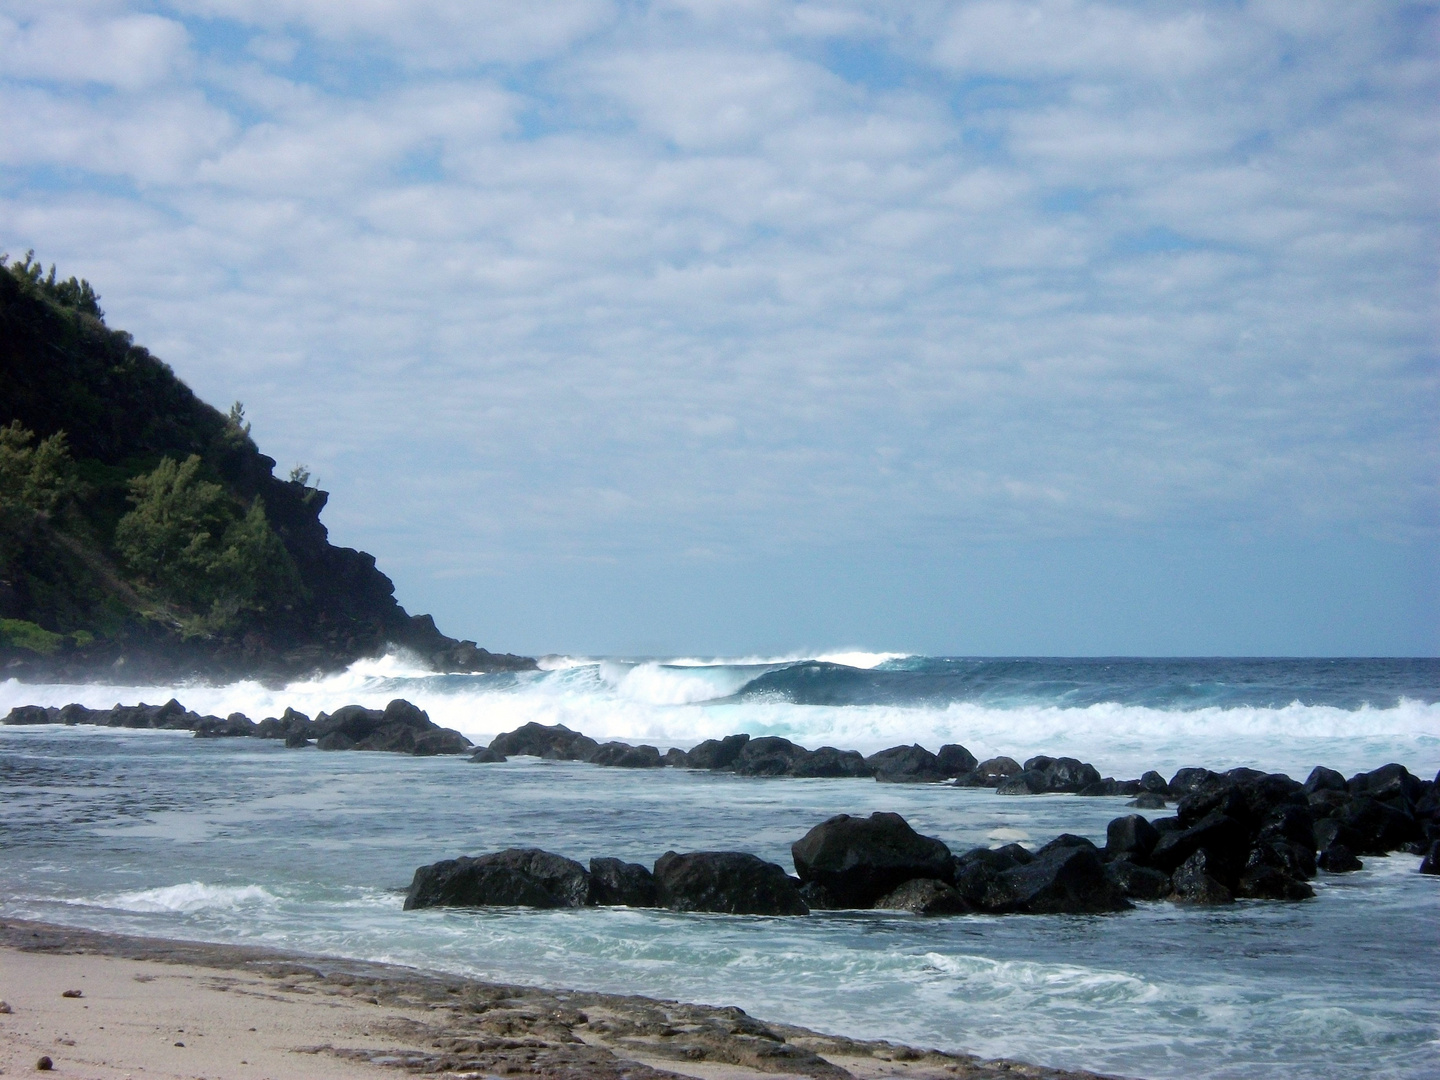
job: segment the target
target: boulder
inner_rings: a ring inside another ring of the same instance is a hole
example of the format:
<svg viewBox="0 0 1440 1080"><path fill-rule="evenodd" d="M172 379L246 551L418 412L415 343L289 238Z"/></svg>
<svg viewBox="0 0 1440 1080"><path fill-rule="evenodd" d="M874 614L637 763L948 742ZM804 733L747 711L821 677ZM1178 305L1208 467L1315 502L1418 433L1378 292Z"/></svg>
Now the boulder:
<svg viewBox="0 0 1440 1080"><path fill-rule="evenodd" d="M721 770L731 767L750 738L749 734L734 734L719 740L712 739L702 742L687 753L687 767L698 769Z"/></svg>
<svg viewBox="0 0 1440 1080"><path fill-rule="evenodd" d="M470 756L469 761L473 763L501 763L509 760L506 756L497 752L492 747L482 747L475 750Z"/></svg>
<svg viewBox="0 0 1440 1080"><path fill-rule="evenodd" d="M801 882L820 882L844 907L865 908L906 881L916 878L947 878L952 854L942 841L916 833L900 815L878 811L867 818L839 814L812 828L803 838L792 845L792 857Z"/></svg>
<svg viewBox="0 0 1440 1080"><path fill-rule="evenodd" d="M1347 782L1344 776L1337 771L1321 766L1316 766L1311 772L1304 783L1303 787L1307 794L1325 790L1341 792L1347 792Z"/></svg>
<svg viewBox="0 0 1440 1080"><path fill-rule="evenodd" d="M677 748L668 748L666 753L663 757L663 762L664 766L672 768L684 768L689 767L689 759L687 754L683 751Z"/></svg>
<svg viewBox="0 0 1440 1080"><path fill-rule="evenodd" d="M974 909L955 888L944 882L933 879L912 879L878 900L874 906L878 909L901 910L923 915L945 915L966 913Z"/></svg>
<svg viewBox="0 0 1440 1080"><path fill-rule="evenodd" d="M839 778L843 777L868 778L875 774L858 751L850 750L839 750L833 747L824 746L796 760L790 774L796 777L823 778Z"/></svg>
<svg viewBox="0 0 1440 1080"><path fill-rule="evenodd" d="M656 907L657 889L653 873L642 864L630 863L614 858L591 858L589 866L592 902L599 905L644 908Z"/></svg>
<svg viewBox="0 0 1440 1080"><path fill-rule="evenodd" d="M502 756L531 756L559 760L586 760L600 746L595 740L559 724L549 726L530 722L510 732L499 734L490 744L489 749Z"/></svg>
<svg viewBox="0 0 1440 1080"><path fill-rule="evenodd" d="M1275 839L1284 839L1313 849L1315 819L1308 803L1285 803L1275 808L1263 819L1257 832L1257 838L1262 840Z"/></svg>
<svg viewBox="0 0 1440 1080"><path fill-rule="evenodd" d="M799 891L802 899L811 910L842 910L846 906L819 882L812 882L802 884Z"/></svg>
<svg viewBox="0 0 1440 1080"><path fill-rule="evenodd" d="M1273 900L1296 901L1313 898L1315 894L1313 888L1307 883L1292 876L1281 869L1271 866L1249 866L1239 877L1235 895L1243 898Z"/></svg>
<svg viewBox="0 0 1440 1080"><path fill-rule="evenodd" d="M1424 781L1410 774L1404 766L1396 763L1390 763L1372 771L1358 774L1350 779L1346 787L1352 795L1363 795L1386 802L1402 799L1411 806L1419 800L1425 791Z"/></svg>
<svg viewBox="0 0 1440 1080"><path fill-rule="evenodd" d="M591 763L600 766L632 768L659 768L664 765L657 747L643 744L636 746L620 742L609 742L598 747L587 760Z"/></svg>
<svg viewBox="0 0 1440 1080"><path fill-rule="evenodd" d="M1126 910L1132 906L1124 897L1120 887L1107 875L1105 866L1094 846L1055 846L1036 856L1030 863L1014 867L999 873L986 892L984 907L994 912L1043 914L1096 913Z"/></svg>
<svg viewBox="0 0 1440 1080"><path fill-rule="evenodd" d="M1365 795L1353 795L1348 804L1334 814L1331 819L1353 830L1360 840L1360 846L1354 849L1362 853L1381 854L1400 849L1413 840L1420 838L1421 830L1413 816L1389 804Z"/></svg>
<svg viewBox="0 0 1440 1080"><path fill-rule="evenodd" d="M1178 799L1190 794L1193 790L1202 784L1213 779L1219 779L1219 775L1204 768L1189 767L1178 770L1168 783L1169 791L1171 796Z"/></svg>
<svg viewBox="0 0 1440 1080"><path fill-rule="evenodd" d="M311 742L303 731L292 731L286 735L284 743L285 748L289 749L294 748L302 748L310 746Z"/></svg>
<svg viewBox="0 0 1440 1080"><path fill-rule="evenodd" d="M1315 876L1317 868L1315 851L1307 844L1298 844L1282 838L1260 839L1252 848L1246 862L1247 869L1265 866L1280 870L1289 876L1301 880L1306 880Z"/></svg>
<svg viewBox="0 0 1440 1080"><path fill-rule="evenodd" d="M978 781L977 786L997 787L1002 781L1023 771L1021 764L1008 756L997 756L980 762L973 774Z"/></svg>
<svg viewBox="0 0 1440 1080"><path fill-rule="evenodd" d="M1150 770L1142 774L1139 783L1142 792L1165 796L1170 794L1169 784L1160 773L1154 770Z"/></svg>
<svg viewBox="0 0 1440 1080"><path fill-rule="evenodd" d="M404 902L404 910L441 906L524 906L544 908L581 907L591 902L590 875L578 862L535 848L513 848L493 854L442 861L418 868Z"/></svg>
<svg viewBox="0 0 1440 1080"><path fill-rule="evenodd" d="M1105 851L1107 857L1113 859L1124 858L1142 866L1160 839L1160 834L1146 818L1139 814L1122 816L1111 821L1107 827Z"/></svg>
<svg viewBox="0 0 1440 1080"><path fill-rule="evenodd" d="M258 733L258 725L239 712L229 714L224 720L213 716L204 716L192 727L196 738L250 737Z"/></svg>
<svg viewBox="0 0 1440 1080"><path fill-rule="evenodd" d="M1119 888L1124 896L1133 900L1158 901L1169 895L1172 890L1170 875L1150 867L1138 865L1128 859L1122 858L1109 863L1106 868L1106 873Z"/></svg>
<svg viewBox="0 0 1440 1080"><path fill-rule="evenodd" d="M778 866L743 852L697 852L684 854L668 851L656 862L654 870L658 906L680 911L783 916L806 915L809 909L800 895L798 883Z"/></svg>
<svg viewBox="0 0 1440 1080"><path fill-rule="evenodd" d="M1423 857L1419 867L1419 873L1429 875L1440 875L1440 840L1433 841Z"/></svg>
<svg viewBox="0 0 1440 1080"><path fill-rule="evenodd" d="M935 756L940 769L949 777L957 777L974 772L979 764L975 756L963 745L955 744L944 744Z"/></svg>
<svg viewBox="0 0 1440 1080"><path fill-rule="evenodd" d="M1171 877L1173 891L1170 899L1177 902L1212 905L1233 903L1233 893L1211 870L1211 861L1206 850L1198 850L1187 858Z"/></svg>
<svg viewBox="0 0 1440 1080"><path fill-rule="evenodd" d="M1163 831L1149 856L1149 862L1159 869L1173 874L1194 855L1204 849L1207 854L1207 873L1226 882L1232 881L1247 861L1249 849L1249 837L1246 829L1236 820L1216 810L1191 827L1173 831Z"/></svg>
<svg viewBox="0 0 1440 1080"><path fill-rule="evenodd" d="M1074 848L1082 848L1098 852L1096 845L1087 838L1076 834L1062 833L1035 851L1031 861L1040 859L1059 849Z"/></svg>
<svg viewBox="0 0 1440 1080"><path fill-rule="evenodd" d="M953 774L947 774L937 756L918 744L907 746L897 746L880 751L865 758L864 763L872 769L875 779L880 782L891 783L935 783L950 779Z"/></svg>
<svg viewBox="0 0 1440 1080"><path fill-rule="evenodd" d="M1318 868L1331 873L1345 873L1357 871L1363 869L1363 863L1353 852L1349 847L1342 843L1335 843L1320 852L1316 860Z"/></svg>
<svg viewBox="0 0 1440 1080"><path fill-rule="evenodd" d="M1038 770L1025 770L1015 775L1001 780L996 787L997 795L1034 795L1043 794L1049 791L1048 780L1044 773Z"/></svg>
<svg viewBox="0 0 1440 1080"><path fill-rule="evenodd" d="M1131 808L1157 810L1166 808L1167 804L1166 797L1160 794L1146 791L1124 805Z"/></svg>
<svg viewBox="0 0 1440 1080"><path fill-rule="evenodd" d="M317 738L317 746L323 750L351 750L396 752L422 756L463 753L472 747L470 741L458 732L435 725L424 711L404 699L394 699L382 710L369 709L358 705L344 706L332 714L320 713L309 728Z"/></svg>
<svg viewBox="0 0 1440 1080"><path fill-rule="evenodd" d="M1041 754L1024 762L1024 771L1039 771L1045 776L1047 792L1076 793L1088 786L1101 782L1102 778L1094 766L1069 757L1052 758Z"/></svg>
<svg viewBox="0 0 1440 1080"><path fill-rule="evenodd" d="M793 775L795 765L798 760L808 756L809 751L784 738L772 737L751 738L744 743L731 765L736 775L749 776L780 776Z"/></svg>
<svg viewBox="0 0 1440 1080"><path fill-rule="evenodd" d="M32 705L13 707L0 723L10 726L48 725L61 723L58 709Z"/></svg>

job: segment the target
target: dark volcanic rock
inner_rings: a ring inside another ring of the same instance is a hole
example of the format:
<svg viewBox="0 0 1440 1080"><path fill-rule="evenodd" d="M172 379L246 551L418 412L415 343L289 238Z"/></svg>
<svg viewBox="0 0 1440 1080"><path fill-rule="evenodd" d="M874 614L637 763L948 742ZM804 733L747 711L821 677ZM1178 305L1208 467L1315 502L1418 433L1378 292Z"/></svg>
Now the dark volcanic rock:
<svg viewBox="0 0 1440 1080"><path fill-rule="evenodd" d="M1249 835L1241 823L1216 810L1191 827L1173 831L1163 831L1149 857L1150 863L1160 869L1173 874L1192 856L1203 849L1208 853L1207 873L1226 881L1232 881L1247 861L1249 849Z"/></svg>
<svg viewBox="0 0 1440 1080"><path fill-rule="evenodd" d="M1212 871L1211 861L1206 850L1199 850L1187 858L1172 876L1173 893L1171 898L1178 902L1201 904L1231 904L1234 899L1233 893Z"/></svg>
<svg viewBox="0 0 1440 1080"><path fill-rule="evenodd" d="M958 775L953 782L956 786L969 787L996 787L1005 779L1022 771L1020 764L1013 759L1001 756L981 761L971 772Z"/></svg>
<svg viewBox="0 0 1440 1080"><path fill-rule="evenodd" d="M1337 771L1321 766L1316 766L1309 775L1303 786L1307 793L1327 790L1331 791L1344 792L1348 790L1345 777Z"/></svg>
<svg viewBox="0 0 1440 1080"><path fill-rule="evenodd" d="M34 705L13 707L0 723L10 726L33 725L47 725L61 723L58 709Z"/></svg>
<svg viewBox="0 0 1440 1080"><path fill-rule="evenodd" d="M1263 866L1279 869L1291 877L1303 880L1315 877L1317 866L1315 851L1309 844L1301 844L1281 838L1260 839L1252 848L1247 861L1247 869Z"/></svg>
<svg viewBox="0 0 1440 1080"><path fill-rule="evenodd" d="M1069 757L1053 758L1039 754L1023 763L1026 771L1039 771L1045 776L1047 792L1075 793L1088 786L1100 782L1102 778L1094 766Z"/></svg>
<svg viewBox="0 0 1440 1080"><path fill-rule="evenodd" d="M682 750L671 747L663 757L663 762L664 766L672 768L684 768L689 767L689 762L688 755Z"/></svg>
<svg viewBox="0 0 1440 1080"><path fill-rule="evenodd" d="M237 712L228 715L224 720L211 716L202 717L200 721L194 725L193 730L197 738L250 737L257 736L259 725Z"/></svg>
<svg viewBox="0 0 1440 1080"><path fill-rule="evenodd" d="M1125 805L1137 809L1147 809L1154 810L1163 809L1168 805L1165 796L1153 792L1145 791Z"/></svg>
<svg viewBox="0 0 1440 1080"><path fill-rule="evenodd" d="M1422 859L1419 868L1420 874L1433 875L1440 875L1440 840L1433 841Z"/></svg>
<svg viewBox="0 0 1440 1080"><path fill-rule="evenodd" d="M600 746L586 759L591 763L601 766L607 766L631 768L659 768L664 765L657 747L644 744L637 746L619 742L610 742Z"/></svg>
<svg viewBox="0 0 1440 1080"><path fill-rule="evenodd" d="M439 906L525 906L545 908L580 907L590 903L590 876L580 863L535 848L514 848L474 858L465 857L437 862L417 869L404 904L405 910Z"/></svg>
<svg viewBox="0 0 1440 1080"><path fill-rule="evenodd" d="M737 775L752 776L778 776L793 775L796 762L808 756L808 750L782 737L762 737L749 739L741 747L731 766Z"/></svg>
<svg viewBox="0 0 1440 1080"><path fill-rule="evenodd" d="M1143 865L1160 839L1160 834L1143 815L1128 815L1111 821L1107 827L1106 855L1110 858L1124 858Z"/></svg>
<svg viewBox="0 0 1440 1080"><path fill-rule="evenodd" d="M498 753L490 747L482 747L475 750L471 755L469 759L472 763L500 763L509 760L505 755Z"/></svg>
<svg viewBox="0 0 1440 1080"><path fill-rule="evenodd" d="M964 914L974 909L952 885L933 879L914 879L904 883L875 903L876 909L902 910L924 915Z"/></svg>
<svg viewBox="0 0 1440 1080"><path fill-rule="evenodd" d="M978 761L968 749L958 744L944 744L936 755L938 765L947 777L957 777L974 772L978 766Z"/></svg>
<svg viewBox="0 0 1440 1080"><path fill-rule="evenodd" d="M591 895L593 903L606 906L656 907L657 891L654 876L649 869L639 864L627 863L615 858L591 858L590 863Z"/></svg>
<svg viewBox="0 0 1440 1080"><path fill-rule="evenodd" d="M1133 900L1158 901L1169 895L1172 890L1170 875L1150 867L1138 865L1123 857L1108 864L1105 871L1126 897Z"/></svg>
<svg viewBox="0 0 1440 1080"><path fill-rule="evenodd" d="M586 760L600 745L594 740L559 724L548 726L530 722L513 731L500 734L491 742L489 749L502 756L530 756L561 760Z"/></svg>
<svg viewBox="0 0 1440 1080"><path fill-rule="evenodd" d="M1025 770L1017 774L1006 778L998 783L996 790L998 795L1034 795L1048 793L1048 779L1041 770Z"/></svg>
<svg viewBox="0 0 1440 1080"><path fill-rule="evenodd" d="M1356 795L1330 819L1353 830L1360 840L1359 852L1373 854L1382 854L1402 848L1408 843L1421 837L1421 829L1412 815L1388 803L1363 795Z"/></svg>
<svg viewBox="0 0 1440 1080"><path fill-rule="evenodd" d="M999 874L985 894L985 907L991 911L1039 914L1096 913L1124 910L1132 906L1124 897L1120 887L1106 874L1106 868L1094 846L1054 846L1025 865L1014 867Z"/></svg>
<svg viewBox="0 0 1440 1080"><path fill-rule="evenodd" d="M749 734L734 734L719 740L712 739L704 741L687 753L687 767L697 769L721 770L733 766L741 751L750 738Z"/></svg>
<svg viewBox="0 0 1440 1080"><path fill-rule="evenodd" d="M915 878L948 878L951 852L939 839L918 835L899 814L877 812L866 818L838 814L810 830L806 836L792 845L792 856L801 882L820 882L844 907L865 908L906 881Z"/></svg>
<svg viewBox="0 0 1440 1080"><path fill-rule="evenodd" d="M778 866L743 852L698 852L683 854L669 851L658 860L654 869L658 905L678 911L714 912L732 914L771 915L806 915L810 911L800 895L797 883Z"/></svg>
<svg viewBox="0 0 1440 1080"><path fill-rule="evenodd" d="M1239 897L1256 899L1296 901L1313 898L1315 894L1310 885L1273 866L1255 866L1247 868L1240 876L1235 893Z"/></svg>
<svg viewBox="0 0 1440 1080"><path fill-rule="evenodd" d="M1331 873L1344 873L1357 871L1363 869L1363 864L1359 858L1355 856L1352 850L1343 843L1335 843L1320 852L1316 861L1319 868Z"/></svg>
<svg viewBox="0 0 1440 1080"><path fill-rule="evenodd" d="M1351 794L1360 795L1387 802L1397 799L1403 799L1411 806L1421 798L1425 790L1424 781L1410 774L1405 767L1396 763L1391 763L1366 773L1360 773L1350 779L1346 787Z"/></svg>
<svg viewBox="0 0 1440 1080"><path fill-rule="evenodd" d="M877 781L889 783L933 783L949 779L955 774L948 774L936 755L917 744L906 746L897 746L880 751L865 758L865 764L871 768Z"/></svg>
<svg viewBox="0 0 1440 1080"><path fill-rule="evenodd" d="M873 776L873 771L859 752L852 750L840 750L833 747L823 746L794 762L791 774L796 777L823 778L840 778L844 777L865 778Z"/></svg>
<svg viewBox="0 0 1440 1080"><path fill-rule="evenodd" d="M1190 794L1193 790L1202 784L1213 779L1219 779L1219 775L1204 768L1188 767L1178 770L1168 783L1170 795L1178 799Z"/></svg>
<svg viewBox="0 0 1440 1080"><path fill-rule="evenodd" d="M1139 783L1142 791L1167 797L1170 793L1169 783L1156 770L1150 770L1142 774Z"/></svg>
<svg viewBox="0 0 1440 1080"><path fill-rule="evenodd" d="M404 699L394 699L382 710L368 709L358 705L345 706L331 714L320 713L311 726L321 750L351 750L396 752L422 756L465 753L472 745L461 733L435 725L424 711Z"/></svg>
<svg viewBox="0 0 1440 1080"><path fill-rule="evenodd" d="M843 910L846 906L820 883L812 881L801 885L799 891L802 899L811 910Z"/></svg>

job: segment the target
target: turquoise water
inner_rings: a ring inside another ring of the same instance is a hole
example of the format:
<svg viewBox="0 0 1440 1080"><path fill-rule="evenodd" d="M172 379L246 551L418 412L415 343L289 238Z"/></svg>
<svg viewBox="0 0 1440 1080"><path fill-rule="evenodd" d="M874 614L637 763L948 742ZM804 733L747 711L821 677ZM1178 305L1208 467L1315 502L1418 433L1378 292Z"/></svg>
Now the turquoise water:
<svg viewBox="0 0 1440 1080"><path fill-rule="evenodd" d="M1440 1071L1440 881L1420 877L1414 856L1369 859L1361 874L1319 878L1314 901L1197 910L1156 903L1117 916L920 918L882 913L819 913L803 919L741 918L624 910L402 912L402 892L419 863L529 843L583 860L605 854L650 863L667 849L745 849L789 867L788 845L830 814L894 810L958 851L974 844L1039 843L1064 830L1100 839L1123 799L997 797L991 791L883 785L861 780L765 780L667 770L639 772L519 759L500 765L284 748L252 740L195 740L182 733L0 727L0 913L91 927L182 938L245 942L438 968L500 980L571 986L738 1005L757 1015L833 1031L1145 1077L1423 1077ZM553 670L515 679L416 675L396 661L289 688L0 687L0 704L180 700L204 711L268 712L410 696L440 721L480 735L534 719L674 746L737 729L864 749L905 741L962 741L977 753L1075 752L1110 775L1131 776L1150 766L1251 764L1301 773L1317 762L1349 771L1399 759L1418 772L1439 765L1433 667L1373 675L1352 666L1329 688L1314 670L1271 671L1248 692L1218 688L1187 672L1201 690L1186 697L1158 689L1174 671L1150 667L1150 688L1104 689L1114 670L1064 685L1053 667L999 691L897 695L889 675L914 659L849 656L851 673L792 674L788 692L754 679L789 667L773 657L747 664L552 661ZM849 685L855 704L795 700ZM1215 667L1210 682L1233 685L1233 670Z"/></svg>

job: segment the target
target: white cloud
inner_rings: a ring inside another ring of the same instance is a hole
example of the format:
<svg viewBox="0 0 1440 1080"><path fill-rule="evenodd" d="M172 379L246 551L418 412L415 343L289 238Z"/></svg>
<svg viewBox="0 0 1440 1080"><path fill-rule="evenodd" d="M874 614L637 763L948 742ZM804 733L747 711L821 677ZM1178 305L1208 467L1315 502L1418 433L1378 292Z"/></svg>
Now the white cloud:
<svg viewBox="0 0 1440 1080"><path fill-rule="evenodd" d="M918 5L907 22L883 4L539 7L214 1L175 6L299 48L209 49L197 22L162 83L91 96L53 75L0 80L0 154L14 177L0 197L0 247L37 252L98 284L111 315L217 402L244 398L268 453L309 463L337 492L326 515L341 540L452 568L472 560L668 557L675 550L776 553L837 541L876 548L1134 529L1357 530L1394 537L1433 529L1436 387L1433 346L1437 63L1424 35L1371 4L1276 28L1275 9L1062 3ZM317 42L379 50L411 73L352 88L301 62ZM830 68L823 45L841 39L860 59ZM95 22L137 17L115 5L81 12ZM903 77L862 78L867 63ZM444 69L493 61L481 75Z"/></svg>
<svg viewBox="0 0 1440 1080"><path fill-rule="evenodd" d="M7 78L78 84L94 83L131 91L143 89L168 80L187 60L188 35L182 23L151 14L112 15L84 10L85 6L59 4L16 18L0 13L0 70Z"/></svg>

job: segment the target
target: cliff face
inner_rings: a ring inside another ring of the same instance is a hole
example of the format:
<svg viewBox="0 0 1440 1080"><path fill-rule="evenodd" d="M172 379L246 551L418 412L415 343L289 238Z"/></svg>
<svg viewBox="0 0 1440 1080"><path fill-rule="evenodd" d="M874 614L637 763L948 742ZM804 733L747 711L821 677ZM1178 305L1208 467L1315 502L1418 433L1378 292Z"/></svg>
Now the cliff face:
<svg viewBox="0 0 1440 1080"><path fill-rule="evenodd" d="M274 476L275 460L259 452L237 407L227 416L199 399L171 370L123 332L109 329L88 283L47 278L28 260L0 265L0 675L23 678L150 679L259 677L273 680L341 667L399 644L442 671L522 670L535 667L529 658L494 654L441 634L429 616L410 617L395 600L393 584L367 553L331 545L319 517L328 497L301 475L287 481Z"/></svg>

